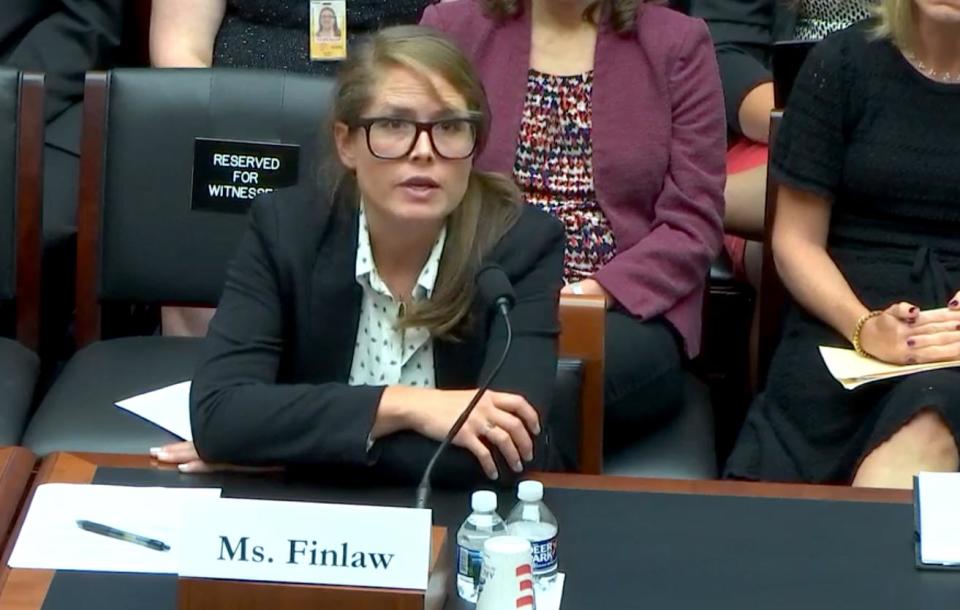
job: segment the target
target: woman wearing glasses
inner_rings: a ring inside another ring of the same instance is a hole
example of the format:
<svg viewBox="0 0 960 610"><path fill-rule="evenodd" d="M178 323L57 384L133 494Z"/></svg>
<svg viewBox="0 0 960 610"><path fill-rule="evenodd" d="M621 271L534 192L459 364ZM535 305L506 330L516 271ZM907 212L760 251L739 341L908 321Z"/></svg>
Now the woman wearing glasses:
<svg viewBox="0 0 960 610"><path fill-rule="evenodd" d="M239 247L207 339L206 354L192 382L191 411L196 449L186 443L154 452L161 459L185 464L187 470L204 467L199 460L240 464L321 464L372 469L402 480L419 477L430 456L500 356L506 341L505 325L480 298L474 286L476 271L487 263L501 266L516 291L512 348L500 374L454 440L455 447L438 466L437 476L468 484L484 474L492 480L523 471L531 461L556 375L559 291L562 283L563 231L554 218L519 204L520 195L508 179L473 170L473 158L482 147L490 119L483 90L468 62L450 41L428 29L411 26L385 29L344 65L334 103L333 134L340 164L339 176L322 190L299 188L273 193L254 204L249 231Z"/></svg>
<svg viewBox="0 0 960 610"><path fill-rule="evenodd" d="M608 303L605 342L605 449L622 449L674 414L682 403L685 360L699 352L701 311L705 280L710 264L721 247L725 137L722 94L714 51L705 25L670 9L640 0L460 0L428 6L421 21L450 34L466 49L492 97L494 122L489 144L476 161L479 167L512 174L524 192L526 202L561 218L566 228L565 293L602 295Z"/></svg>

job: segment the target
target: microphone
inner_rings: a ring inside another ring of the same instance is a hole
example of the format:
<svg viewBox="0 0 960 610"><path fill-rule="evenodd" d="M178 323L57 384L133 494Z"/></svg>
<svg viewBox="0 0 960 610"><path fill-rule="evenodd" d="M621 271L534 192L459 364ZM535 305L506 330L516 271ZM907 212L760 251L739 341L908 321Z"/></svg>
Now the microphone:
<svg viewBox="0 0 960 610"><path fill-rule="evenodd" d="M501 267L495 264L485 264L476 275L477 287L483 302L490 306L496 307L503 317L507 317L515 304L516 298L511 282Z"/></svg>
<svg viewBox="0 0 960 610"><path fill-rule="evenodd" d="M509 314L515 303L515 294L509 278L500 266L491 263L483 266L476 274L476 284L481 297L488 307L494 307L504 320L506 328L506 343L498 361L486 379L481 383L472 399L452 426L446 436L429 461L416 491L416 508L425 508L430 494L430 479L433 469L439 458L462 428L471 413L502 367L512 344L512 329Z"/></svg>

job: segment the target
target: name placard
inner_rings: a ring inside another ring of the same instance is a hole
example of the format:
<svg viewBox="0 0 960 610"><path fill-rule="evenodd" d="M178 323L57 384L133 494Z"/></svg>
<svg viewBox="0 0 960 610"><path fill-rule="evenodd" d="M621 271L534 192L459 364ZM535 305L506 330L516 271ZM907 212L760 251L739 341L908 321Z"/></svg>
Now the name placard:
<svg viewBox="0 0 960 610"><path fill-rule="evenodd" d="M277 501L217 498L192 501L186 510L179 576L190 577L425 590L428 582L431 536L431 511L415 509Z"/></svg>
<svg viewBox="0 0 960 610"><path fill-rule="evenodd" d="M195 138L192 192L192 209L239 213L246 213L251 200L260 194L296 184L298 178L300 145Z"/></svg>

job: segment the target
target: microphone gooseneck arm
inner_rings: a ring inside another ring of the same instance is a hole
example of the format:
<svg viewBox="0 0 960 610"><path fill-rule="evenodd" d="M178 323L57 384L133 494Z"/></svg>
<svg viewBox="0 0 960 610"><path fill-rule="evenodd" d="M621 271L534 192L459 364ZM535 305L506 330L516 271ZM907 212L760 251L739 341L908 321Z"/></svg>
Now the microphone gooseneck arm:
<svg viewBox="0 0 960 610"><path fill-rule="evenodd" d="M444 439L434 453L429 461L416 491L416 508L426 508L431 488L430 479L433 470L439 458L462 428L479 401L503 366L510 349L512 341L512 328L509 314L510 304L509 299L501 298L496 301L496 309L504 321L506 328L506 342L499 359L490 373L480 386L471 400L455 422Z"/></svg>

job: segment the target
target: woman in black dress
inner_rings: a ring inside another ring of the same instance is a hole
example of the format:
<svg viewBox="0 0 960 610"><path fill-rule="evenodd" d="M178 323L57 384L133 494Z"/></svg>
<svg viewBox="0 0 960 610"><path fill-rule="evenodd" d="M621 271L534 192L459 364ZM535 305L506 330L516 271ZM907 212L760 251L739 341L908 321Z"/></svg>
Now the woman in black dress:
<svg viewBox="0 0 960 610"><path fill-rule="evenodd" d="M733 478L842 483L881 487L909 487L917 471L955 471L958 466L958 432L960 428L960 370L947 369L872 383L848 392L830 376L819 355L818 345L853 347L879 360L901 364L960 359L960 111L960 0L883 0L880 21L860 24L827 38L812 52L795 86L769 167L781 184L773 244L778 270L795 301L787 315L783 336L772 363L765 393L754 403L726 471Z"/></svg>

